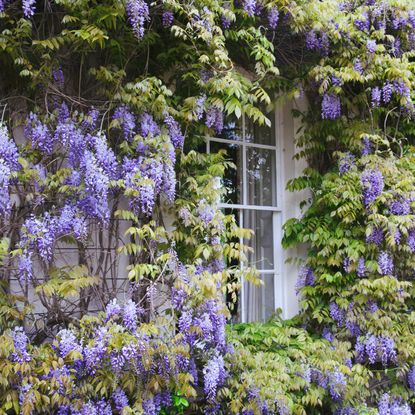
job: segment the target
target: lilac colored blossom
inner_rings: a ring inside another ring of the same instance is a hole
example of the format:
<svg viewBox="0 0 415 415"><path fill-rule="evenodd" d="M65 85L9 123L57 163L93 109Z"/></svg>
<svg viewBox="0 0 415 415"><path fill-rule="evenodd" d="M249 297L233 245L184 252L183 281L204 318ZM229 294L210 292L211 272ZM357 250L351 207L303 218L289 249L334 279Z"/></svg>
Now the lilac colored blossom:
<svg viewBox="0 0 415 415"><path fill-rule="evenodd" d="M32 386L34 386L30 383L26 383L20 387L19 390L19 405L23 407L23 406L27 405L27 403L32 401L34 399L34 395Z"/></svg>
<svg viewBox="0 0 415 415"><path fill-rule="evenodd" d="M339 327L343 326L344 322L345 314L344 310L339 307L336 302L330 302L329 309L331 318L336 322Z"/></svg>
<svg viewBox="0 0 415 415"><path fill-rule="evenodd" d="M341 116L341 107L340 98L335 94L331 93L327 93L323 95L321 111L322 118L325 119L333 120Z"/></svg>
<svg viewBox="0 0 415 415"><path fill-rule="evenodd" d="M379 273L382 275L391 275L393 271L393 261L392 257L389 253L385 251L381 251L379 254L378 259Z"/></svg>
<svg viewBox="0 0 415 415"><path fill-rule="evenodd" d="M371 101L372 107L379 107L381 102L381 91L379 87L373 87L371 91Z"/></svg>
<svg viewBox="0 0 415 415"><path fill-rule="evenodd" d="M393 82L393 87L395 92L399 95L406 98L410 99L410 89L406 83L402 80L397 80Z"/></svg>
<svg viewBox="0 0 415 415"><path fill-rule="evenodd" d="M373 314L374 313L379 309L377 302L371 299L367 302L366 307L366 308L368 312Z"/></svg>
<svg viewBox="0 0 415 415"><path fill-rule="evenodd" d="M106 138L102 133L91 138L92 145L95 152L95 156L98 164L102 169L109 179L113 180L117 180L118 165L116 157L114 151L108 146Z"/></svg>
<svg viewBox="0 0 415 415"><path fill-rule="evenodd" d="M268 12L268 26L273 30L275 30L277 28L279 17L279 12L277 8L275 7L271 7Z"/></svg>
<svg viewBox="0 0 415 415"><path fill-rule="evenodd" d="M382 193L384 186L384 182L382 173L378 170L366 170L362 173L360 181L362 189L363 197L363 201L366 208Z"/></svg>
<svg viewBox="0 0 415 415"><path fill-rule="evenodd" d="M179 149L183 148L184 140L184 136L182 132L179 124L171 115L167 114L164 118L164 121L168 129L170 139L175 148L179 148Z"/></svg>
<svg viewBox="0 0 415 415"><path fill-rule="evenodd" d="M52 76L57 85L61 90L64 88L65 80L63 72L61 68L57 68L52 71Z"/></svg>
<svg viewBox="0 0 415 415"><path fill-rule="evenodd" d="M204 200L201 200L199 205L197 209L197 213L199 217L206 225L210 223L213 219L217 210L214 207L210 205L203 199Z"/></svg>
<svg viewBox="0 0 415 415"><path fill-rule="evenodd" d="M107 329L104 327L99 329L98 328L93 344L86 345L83 349L83 358L85 365L87 371L89 375L93 376L95 374L100 362L101 362L105 355L107 348L107 341L106 337L107 333Z"/></svg>
<svg viewBox="0 0 415 415"><path fill-rule="evenodd" d="M359 324L355 321L348 319L347 319L345 323L345 327L347 328L350 333L351 336L354 337L359 337L361 334L361 329Z"/></svg>
<svg viewBox="0 0 415 415"><path fill-rule="evenodd" d="M229 29L231 25L231 21L227 16L223 15L221 17L221 24L223 29Z"/></svg>
<svg viewBox="0 0 415 415"><path fill-rule="evenodd" d="M363 68L362 64L359 58L357 58L356 60L355 58L354 64L353 66L355 71L362 75L364 71Z"/></svg>
<svg viewBox="0 0 415 415"><path fill-rule="evenodd" d="M357 275L361 278L365 277L366 271L365 261L364 257L359 257L357 269Z"/></svg>
<svg viewBox="0 0 415 415"><path fill-rule="evenodd" d="M142 136L145 137L149 136L152 137L156 136L160 134L160 130L152 115L147 113L145 113L141 116L140 121L140 131Z"/></svg>
<svg viewBox="0 0 415 415"><path fill-rule="evenodd" d="M164 28L168 28L172 26L174 19L174 15L172 11L166 10L168 11L164 11L162 17L162 23Z"/></svg>
<svg viewBox="0 0 415 415"><path fill-rule="evenodd" d="M27 349L29 342L28 338L22 327L16 327L12 333L12 337L14 345L15 351L11 355L12 361L20 363L31 362L31 357Z"/></svg>
<svg viewBox="0 0 415 415"><path fill-rule="evenodd" d="M361 363L364 362L365 356L365 346L364 342L359 339L356 342L355 346L356 358L357 362Z"/></svg>
<svg viewBox="0 0 415 415"><path fill-rule="evenodd" d="M401 216L410 214L411 208L411 204L409 199L407 198L401 198L401 200L396 200L392 202L390 206L390 210L391 214Z"/></svg>
<svg viewBox="0 0 415 415"><path fill-rule="evenodd" d="M346 256L343 261L343 268L346 273L349 273L350 271L351 261L350 257Z"/></svg>
<svg viewBox="0 0 415 415"><path fill-rule="evenodd" d="M140 39L144 36L144 25L146 20L149 20L149 8L147 2L144 0L127 0L126 9L129 21L132 27L134 33L137 38Z"/></svg>
<svg viewBox="0 0 415 415"><path fill-rule="evenodd" d="M5 126L0 124L0 160L2 159L5 165L12 171L18 171L22 168L18 160L19 156L19 153L16 145L12 139L10 139L8 132Z"/></svg>
<svg viewBox="0 0 415 415"><path fill-rule="evenodd" d="M105 313L105 320L107 321L116 316L120 315L122 311L121 305L119 304L118 303L116 299L111 300L106 306Z"/></svg>
<svg viewBox="0 0 415 415"><path fill-rule="evenodd" d="M392 399L388 393L384 393L381 397L378 403L378 415L413 415L409 405L403 401L401 397Z"/></svg>
<svg viewBox="0 0 415 415"><path fill-rule="evenodd" d="M126 303L123 308L123 322L126 327L127 328L132 331L136 329L138 321L137 305L130 299Z"/></svg>
<svg viewBox="0 0 415 415"><path fill-rule="evenodd" d="M96 109L92 107L88 112L85 118L82 122L82 126L86 131L90 131L94 130L97 126L97 122L99 117L99 111Z"/></svg>
<svg viewBox="0 0 415 415"><path fill-rule="evenodd" d="M313 286L315 281L315 278L313 270L311 267L303 266L305 267L301 267L297 280L296 287L296 289L297 295L301 289L306 286Z"/></svg>
<svg viewBox="0 0 415 415"><path fill-rule="evenodd" d="M169 202L173 202L175 198L176 190L176 173L174 167L170 164L165 163L163 167L163 190L166 197Z"/></svg>
<svg viewBox="0 0 415 415"><path fill-rule="evenodd" d="M380 246L382 243L384 239L384 233L381 227L374 227L372 231L366 238L366 242L370 243L374 243L375 245Z"/></svg>
<svg viewBox="0 0 415 415"><path fill-rule="evenodd" d="M224 383L226 375L225 374L224 364L223 357L219 355L213 357L208 361L203 370L204 380L204 391L207 399L210 401L214 400L216 398L217 390L220 385Z"/></svg>
<svg viewBox="0 0 415 415"><path fill-rule="evenodd" d="M377 355L378 341L377 337L373 335L368 335L365 341L365 351L368 358L369 363L373 364L374 363L375 363L377 359Z"/></svg>
<svg viewBox="0 0 415 415"><path fill-rule="evenodd" d="M372 39L367 41L367 45L366 46L368 53L373 54L375 53L376 49L376 40L375 40Z"/></svg>
<svg viewBox="0 0 415 415"><path fill-rule="evenodd" d="M35 11L36 0L23 0L22 4L23 12L23 13L26 18L30 18L34 15Z"/></svg>
<svg viewBox="0 0 415 415"><path fill-rule="evenodd" d="M195 103L195 112L197 120L201 120L205 111L204 105L207 98L208 97L204 94L203 94L199 96L198 96Z"/></svg>
<svg viewBox="0 0 415 415"><path fill-rule="evenodd" d="M402 235L399 229L396 229L394 233L394 241L396 245L400 245L401 241Z"/></svg>
<svg viewBox="0 0 415 415"><path fill-rule="evenodd" d="M395 343L393 339L387 336L381 336L379 339L381 359L383 366L385 366L390 362L396 362L396 356L397 358L395 347Z"/></svg>
<svg viewBox="0 0 415 415"><path fill-rule="evenodd" d="M206 113L206 126L209 128L213 128L216 133L219 134L222 132L223 128L223 112L217 107L213 105L211 105L208 109Z"/></svg>
<svg viewBox="0 0 415 415"><path fill-rule="evenodd" d="M413 391L415 391L415 365L413 365L409 371L407 377L409 388Z"/></svg>
<svg viewBox="0 0 415 415"><path fill-rule="evenodd" d="M190 310L187 310L183 311L179 319L178 325L181 332L186 333L184 332L188 332L192 324L193 318L192 313Z"/></svg>
<svg viewBox="0 0 415 415"><path fill-rule="evenodd" d="M332 84L335 86L341 86L343 83L342 79L334 75L331 78Z"/></svg>
<svg viewBox="0 0 415 415"><path fill-rule="evenodd" d="M317 33L313 30L309 32L308 32L306 36L306 45L307 49L312 50L318 51L324 56L328 56L330 51L330 45L328 36L325 32Z"/></svg>
<svg viewBox="0 0 415 415"><path fill-rule="evenodd" d="M342 373L337 369L330 373L329 380L329 390L331 398L335 401L339 401L343 397L346 387L346 379L343 373Z"/></svg>
<svg viewBox="0 0 415 415"><path fill-rule="evenodd" d="M361 18L355 20L354 24L356 28L360 30L361 31L368 31L370 28L370 20L367 11L364 11L362 14Z"/></svg>
<svg viewBox="0 0 415 415"><path fill-rule="evenodd" d="M392 84L388 81L383 85L382 92L382 94L384 103L389 103L391 100L393 92L394 89Z"/></svg>
<svg viewBox="0 0 415 415"><path fill-rule="evenodd" d="M135 117L134 116L126 105L122 105L117 108L114 112L113 117L114 120L119 120L120 123L123 130L124 137L127 141L131 141L131 140L135 133L136 125ZM130 0L131 2L134 0Z"/></svg>
<svg viewBox="0 0 415 415"><path fill-rule="evenodd" d="M373 146L369 138L370 137L365 136L362 140L362 150L361 152L362 156L366 156L370 154L371 154Z"/></svg>
<svg viewBox="0 0 415 415"><path fill-rule="evenodd" d="M10 186L11 175L12 173L10 169L2 159L0 159L0 216L6 217L9 215L12 208L12 205L10 197L10 190L9 186Z"/></svg>
<svg viewBox="0 0 415 415"><path fill-rule="evenodd" d="M355 164L355 156L349 152L348 151L339 161L339 170L340 174L344 174L352 168Z"/></svg>
<svg viewBox="0 0 415 415"><path fill-rule="evenodd" d="M30 140L33 148L38 148L43 152L48 155L52 152L53 144L53 138L51 135L47 126L38 120L37 116L33 113L30 112L28 121L25 128L25 137Z"/></svg>
<svg viewBox="0 0 415 415"><path fill-rule="evenodd" d="M59 341L58 345L59 357L65 358L70 352L74 351L80 353L82 352L82 346L78 342L75 335L72 330L64 329L59 332L58 335Z"/></svg>
<svg viewBox="0 0 415 415"><path fill-rule="evenodd" d="M244 11L249 15L247 16L254 16L256 12L257 3L256 0L242 0L242 3Z"/></svg>
<svg viewBox="0 0 415 415"><path fill-rule="evenodd" d="M27 250L23 250L22 254L18 256L18 271L19 281L22 283L29 282L32 280L33 276L33 268L32 253Z"/></svg>
<svg viewBox="0 0 415 415"><path fill-rule="evenodd" d="M326 327L323 329L322 336L323 338L331 343L335 340L335 338L333 334L330 330L330 329Z"/></svg>
<svg viewBox="0 0 415 415"><path fill-rule="evenodd" d="M408 233L407 244L409 248L412 253L415 253L415 229L411 229Z"/></svg>

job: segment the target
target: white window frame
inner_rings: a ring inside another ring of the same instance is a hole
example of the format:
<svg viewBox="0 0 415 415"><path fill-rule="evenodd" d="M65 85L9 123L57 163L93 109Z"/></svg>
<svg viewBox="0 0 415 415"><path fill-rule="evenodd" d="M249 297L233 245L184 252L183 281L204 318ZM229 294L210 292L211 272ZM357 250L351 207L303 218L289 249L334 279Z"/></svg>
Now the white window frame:
<svg viewBox="0 0 415 415"><path fill-rule="evenodd" d="M262 269L258 270L261 275L274 275L274 309L280 308L284 310L284 283L282 273L282 265L283 255L281 242L282 238L283 174L283 109L281 105L276 105L274 112L274 127L275 145L258 144L253 142L247 142L246 137L245 118L242 114L242 140L234 140L215 137L206 137L206 149L209 154L212 142L238 146L242 149L242 204L219 203L219 208L237 210L239 215L239 223L244 227L244 218L243 212L248 210L265 211L272 211L273 237L273 269ZM275 151L275 185L276 187L275 206L268 206L252 205L248 204L247 155L247 149L250 148L266 149ZM241 323L248 322L245 295L245 283L241 280L240 313ZM265 287L266 286L262 285L262 294L264 297ZM265 304L262 311L263 317L265 314ZM242 237L239 244L244 245ZM245 265L241 263L241 268Z"/></svg>

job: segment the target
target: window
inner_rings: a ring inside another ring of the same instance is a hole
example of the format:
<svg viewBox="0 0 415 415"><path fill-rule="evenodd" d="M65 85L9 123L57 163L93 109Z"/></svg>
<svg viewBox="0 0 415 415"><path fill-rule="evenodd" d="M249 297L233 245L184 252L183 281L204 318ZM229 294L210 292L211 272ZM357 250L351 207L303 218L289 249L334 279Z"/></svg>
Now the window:
<svg viewBox="0 0 415 415"><path fill-rule="evenodd" d="M224 184L228 189L227 199L221 203L221 208L233 210L241 227L250 228L255 232L250 241L244 241L254 248L248 259L250 265L255 265L259 272L264 285L256 286L243 282L239 307L239 320L243 322L266 320L281 305L282 291L280 244L282 220L281 215L281 176L280 147L279 143L280 135L280 115L277 111L267 115L272 123L271 127L255 125L243 116L239 121L232 120L227 122L221 136L207 138L207 152L216 152L224 148L237 167L236 170L229 170L224 180Z"/></svg>

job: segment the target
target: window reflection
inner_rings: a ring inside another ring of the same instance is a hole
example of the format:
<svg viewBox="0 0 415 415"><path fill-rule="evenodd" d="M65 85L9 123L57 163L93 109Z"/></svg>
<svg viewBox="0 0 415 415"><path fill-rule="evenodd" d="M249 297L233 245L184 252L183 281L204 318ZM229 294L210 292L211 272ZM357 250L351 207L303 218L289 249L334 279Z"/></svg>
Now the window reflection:
<svg viewBox="0 0 415 415"><path fill-rule="evenodd" d="M247 177L248 205L266 206L276 206L276 190L275 157L275 150L261 149L263 148L247 147Z"/></svg>
<svg viewBox="0 0 415 415"><path fill-rule="evenodd" d="M225 175L223 179L223 184L227 191L224 202L230 204L242 204L242 147L239 145L221 143L212 141L210 145L212 153L215 153L222 149L226 150L227 158L230 159L235 165L237 169L231 168L226 169Z"/></svg>

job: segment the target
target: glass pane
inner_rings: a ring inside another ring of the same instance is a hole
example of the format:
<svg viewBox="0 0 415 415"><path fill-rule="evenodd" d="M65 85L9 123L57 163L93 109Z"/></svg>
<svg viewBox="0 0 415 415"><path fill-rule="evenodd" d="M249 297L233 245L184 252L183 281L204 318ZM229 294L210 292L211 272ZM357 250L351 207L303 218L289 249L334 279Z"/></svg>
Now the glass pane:
<svg viewBox="0 0 415 415"><path fill-rule="evenodd" d="M229 117L225 119L223 129L221 133L218 137L221 138L236 141L242 141L243 134L242 133L242 118L238 119L235 117Z"/></svg>
<svg viewBox="0 0 415 415"><path fill-rule="evenodd" d="M225 173L225 176L223 180L223 185L227 188L227 193L224 197L223 203L236 204L242 204L242 147L239 145L228 144L211 141L210 144L210 152L215 153L222 149L226 150L227 157L226 158L231 160L235 164L236 168L228 168Z"/></svg>
<svg viewBox="0 0 415 415"><path fill-rule="evenodd" d="M252 122L247 116L245 119L245 138L246 142L276 146L275 133L275 116L273 111L269 113L265 113L266 117L271 121L271 127L264 125L261 126L257 123Z"/></svg>
<svg viewBox="0 0 415 415"><path fill-rule="evenodd" d="M248 253L248 257L249 265L254 266L260 270L265 270L274 269L274 246L273 223L273 212L269 211L264 211L246 210L244 213L244 220L243 227L254 230L254 234L251 239L245 242L248 246L252 248L253 252Z"/></svg>
<svg viewBox="0 0 415 415"><path fill-rule="evenodd" d="M258 148L251 148L247 147L247 154L247 204L251 205L266 206L276 206L276 169L275 150L271 150Z"/></svg>
<svg viewBox="0 0 415 415"><path fill-rule="evenodd" d="M274 293L274 274L262 274L260 277L263 283L259 287L248 282L245 282L244 293L244 304L246 312L246 316L247 322L258 321L264 321L271 317L275 310Z"/></svg>

